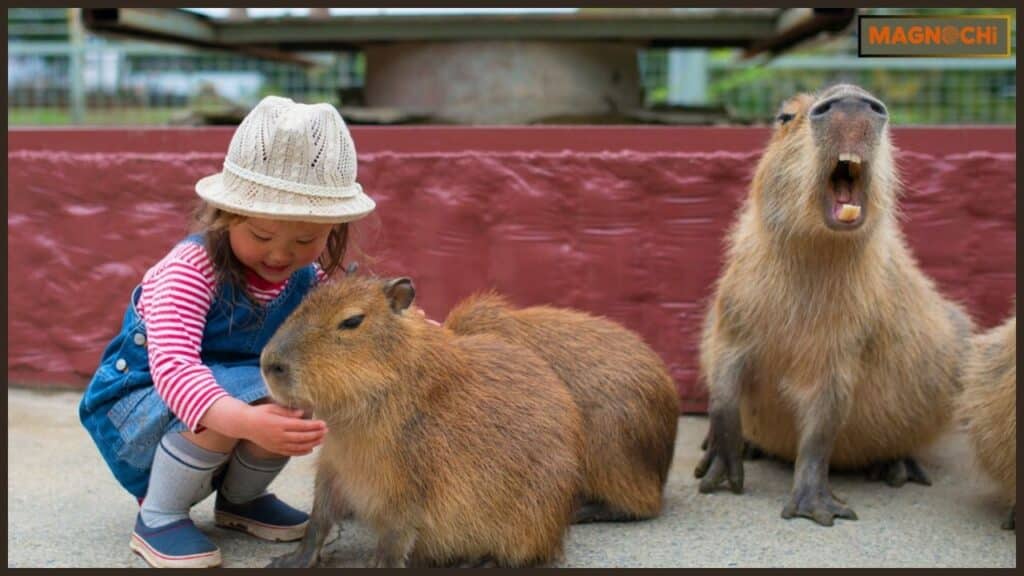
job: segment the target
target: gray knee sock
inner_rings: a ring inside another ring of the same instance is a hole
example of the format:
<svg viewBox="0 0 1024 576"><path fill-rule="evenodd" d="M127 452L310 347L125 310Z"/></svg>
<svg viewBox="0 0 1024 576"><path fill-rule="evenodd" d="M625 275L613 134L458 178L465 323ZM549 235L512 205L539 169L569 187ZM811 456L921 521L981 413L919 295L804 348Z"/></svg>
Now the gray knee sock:
<svg viewBox="0 0 1024 576"><path fill-rule="evenodd" d="M249 442L240 442L235 449L231 458L219 492L230 502L238 504L247 502L265 493L267 487L283 468L288 461L289 457L278 457L266 459L256 457L252 452Z"/></svg>
<svg viewBox="0 0 1024 576"><path fill-rule="evenodd" d="M214 471L229 458L229 454L210 451L194 444L178 432L169 432L162 438L155 455L148 488L141 508L142 520L148 527L159 527L187 517L190 508L212 492L211 481Z"/></svg>

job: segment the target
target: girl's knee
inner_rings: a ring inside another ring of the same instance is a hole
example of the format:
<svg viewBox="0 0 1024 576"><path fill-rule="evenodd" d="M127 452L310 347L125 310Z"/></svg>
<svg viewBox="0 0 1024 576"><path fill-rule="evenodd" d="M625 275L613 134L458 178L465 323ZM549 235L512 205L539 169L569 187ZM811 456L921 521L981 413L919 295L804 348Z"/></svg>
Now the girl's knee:
<svg viewBox="0 0 1024 576"><path fill-rule="evenodd" d="M238 448L244 448L245 452L252 455L253 457L261 459L271 459L286 458L289 456L276 453L268 450L252 442L245 440L240 440Z"/></svg>
<svg viewBox="0 0 1024 576"><path fill-rule="evenodd" d="M181 432L182 436L194 444L202 448L213 451L225 453L232 451L239 441L239 439L226 436L209 429L207 429L199 433L194 433L190 431Z"/></svg>

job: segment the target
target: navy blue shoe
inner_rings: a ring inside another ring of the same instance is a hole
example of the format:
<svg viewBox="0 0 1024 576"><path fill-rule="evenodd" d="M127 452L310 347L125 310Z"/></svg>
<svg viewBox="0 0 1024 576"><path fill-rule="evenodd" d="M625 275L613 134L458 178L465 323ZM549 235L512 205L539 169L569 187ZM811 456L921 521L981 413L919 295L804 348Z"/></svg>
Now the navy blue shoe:
<svg viewBox="0 0 1024 576"><path fill-rule="evenodd" d="M130 548L152 566L159 568L202 568L219 566L221 562L221 551L187 518L156 528L151 528L145 525L139 513L130 542Z"/></svg>
<svg viewBox="0 0 1024 576"><path fill-rule="evenodd" d="M303 537L309 518L308 514L291 507L278 499L272 494L265 494L243 504L233 504L218 491L215 504L215 522L217 526L243 531L264 540L285 542L298 540Z"/></svg>

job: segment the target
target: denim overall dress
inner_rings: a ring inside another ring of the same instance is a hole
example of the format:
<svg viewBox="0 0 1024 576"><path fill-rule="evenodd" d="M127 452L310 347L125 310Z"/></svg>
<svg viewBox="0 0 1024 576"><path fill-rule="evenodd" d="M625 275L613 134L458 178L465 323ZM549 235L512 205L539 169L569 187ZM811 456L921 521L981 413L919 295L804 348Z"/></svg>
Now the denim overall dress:
<svg viewBox="0 0 1024 576"><path fill-rule="evenodd" d="M123 487L138 498L145 496L156 448L165 432L188 430L187 426L172 413L153 385L146 348L146 326L135 309L141 290L140 284L133 290L120 331L105 349L99 366L85 392L79 407L79 416L114 475ZM217 383L230 395L246 403L251 403L269 395L258 366L260 353L276 330L315 284L315 267L310 265L293 273L286 287L278 297L262 306L256 304L229 283L219 285L206 318L200 354L202 363L210 368ZM194 234L182 242L202 243L202 237Z"/></svg>

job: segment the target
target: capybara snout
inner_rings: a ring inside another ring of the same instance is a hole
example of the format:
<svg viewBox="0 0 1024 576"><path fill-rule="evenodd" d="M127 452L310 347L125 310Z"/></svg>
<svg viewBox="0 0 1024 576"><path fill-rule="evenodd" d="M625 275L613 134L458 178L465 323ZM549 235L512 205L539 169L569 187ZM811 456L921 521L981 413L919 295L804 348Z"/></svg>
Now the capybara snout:
<svg viewBox="0 0 1024 576"><path fill-rule="evenodd" d="M833 173L845 161L847 167L862 167L874 160L875 153L887 123L887 113L885 105L860 88L847 85L841 85L828 90L811 104L808 115L818 155L826 165L831 164Z"/></svg>
<svg viewBox="0 0 1024 576"><path fill-rule="evenodd" d="M799 94L786 101L780 109L774 134L755 176L756 188L763 194L762 215L766 224L794 239L807 239L853 233L863 237L894 212L896 183L892 163L892 152L888 134L888 115L885 105L871 94L856 86L841 84L829 88L818 94Z"/></svg>
<svg viewBox="0 0 1024 576"><path fill-rule="evenodd" d="M888 161L887 150L879 150L886 128L888 116L884 104L862 89L851 85L838 85L824 91L809 107L808 116L817 158L819 179L824 185L819 185L821 206L825 225L832 231L845 231L857 229L865 222L868 208L868 197L871 193L871 180L875 167Z"/></svg>

